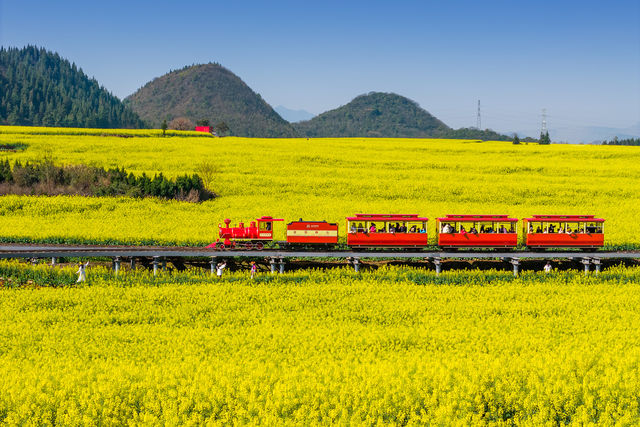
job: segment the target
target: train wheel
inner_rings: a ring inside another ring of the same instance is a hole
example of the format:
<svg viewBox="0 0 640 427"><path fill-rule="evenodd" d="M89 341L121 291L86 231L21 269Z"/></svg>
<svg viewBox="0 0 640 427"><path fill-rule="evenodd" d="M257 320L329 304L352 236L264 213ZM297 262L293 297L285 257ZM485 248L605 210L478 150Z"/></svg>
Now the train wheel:
<svg viewBox="0 0 640 427"><path fill-rule="evenodd" d="M244 246L246 250L252 250L254 247L254 245L250 242L246 242Z"/></svg>
<svg viewBox="0 0 640 427"><path fill-rule="evenodd" d="M262 250L264 248L264 244L260 242L259 242L255 244L255 248L258 250Z"/></svg>
<svg viewBox="0 0 640 427"><path fill-rule="evenodd" d="M224 243L220 242L219 242L217 243L216 244L216 249L220 250L224 250L225 248L225 247Z"/></svg>

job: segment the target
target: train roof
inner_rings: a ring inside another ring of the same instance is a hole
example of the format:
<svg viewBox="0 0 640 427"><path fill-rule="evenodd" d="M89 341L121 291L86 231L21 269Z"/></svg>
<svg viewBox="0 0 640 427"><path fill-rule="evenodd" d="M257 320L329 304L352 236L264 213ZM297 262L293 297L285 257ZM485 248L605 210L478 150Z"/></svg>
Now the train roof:
<svg viewBox="0 0 640 427"><path fill-rule="evenodd" d="M270 216L263 216L261 217L256 219L256 221L260 222L261 221L284 221L284 219L280 218L274 218Z"/></svg>
<svg viewBox="0 0 640 427"><path fill-rule="evenodd" d="M338 225L335 223L329 223L325 220L319 221L308 220L304 220L300 219L301 220L295 220L287 224L288 225L290 225L296 223L310 223L319 224Z"/></svg>
<svg viewBox="0 0 640 427"><path fill-rule="evenodd" d="M446 215L446 217L436 218L440 221L455 222L516 222L519 220L516 218L511 218L507 215Z"/></svg>
<svg viewBox="0 0 640 427"><path fill-rule="evenodd" d="M416 214L356 214L356 217L347 217L346 219L349 221L388 221L386 222L393 221L399 222L402 221L428 221L428 218L424 217L420 217Z"/></svg>
<svg viewBox="0 0 640 427"><path fill-rule="evenodd" d="M595 218L594 215L534 215L530 218L523 218L530 222L604 222L605 220L601 218Z"/></svg>

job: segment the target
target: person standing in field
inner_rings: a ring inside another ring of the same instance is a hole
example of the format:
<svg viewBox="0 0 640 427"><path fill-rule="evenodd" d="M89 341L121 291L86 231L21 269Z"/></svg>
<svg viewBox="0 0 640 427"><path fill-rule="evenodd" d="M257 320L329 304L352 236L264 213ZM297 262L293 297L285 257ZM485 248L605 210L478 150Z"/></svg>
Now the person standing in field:
<svg viewBox="0 0 640 427"><path fill-rule="evenodd" d="M77 283L86 282L86 269L89 265L89 261L87 261L86 264L79 263L79 268L76 274L78 274L78 278L76 282Z"/></svg>
<svg viewBox="0 0 640 427"><path fill-rule="evenodd" d="M222 262L217 264L216 269L217 278L220 279L221 279L223 271L226 266L226 262Z"/></svg>
<svg viewBox="0 0 640 427"><path fill-rule="evenodd" d="M552 271L552 266L550 262L548 260L545 266L544 267L544 271L546 275Z"/></svg>
<svg viewBox="0 0 640 427"><path fill-rule="evenodd" d="M253 260L251 263L251 279L254 279L255 275L257 271L257 266L255 262Z"/></svg>

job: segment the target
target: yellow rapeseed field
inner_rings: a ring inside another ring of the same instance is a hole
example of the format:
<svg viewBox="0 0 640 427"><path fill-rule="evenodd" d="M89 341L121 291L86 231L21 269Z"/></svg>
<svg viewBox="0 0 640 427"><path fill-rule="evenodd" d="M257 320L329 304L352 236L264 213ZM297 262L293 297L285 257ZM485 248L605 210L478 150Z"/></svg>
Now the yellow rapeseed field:
<svg viewBox="0 0 640 427"><path fill-rule="evenodd" d="M344 224L344 218L355 213L417 213L433 218L441 215L459 213L507 214L520 218L534 214L593 214L605 218L606 244L621 247L640 246L640 223L635 216L640 202L640 151L637 147L527 144L515 146L508 142L487 142L427 139L344 138L340 139L267 139L191 137L194 133L173 132L178 136L160 137L161 131L99 130L0 127L0 144L19 143L28 145L25 151L0 153L0 159L37 160L48 154L59 164L90 164L108 167L122 167L137 174L161 172L170 177L193 172L201 174L208 186L221 196L217 199L199 204L153 200L113 199L70 197L5 197L0 200L0 238L48 241L159 243L198 245L209 243L215 238L218 224L225 218L247 221L264 214L288 219L324 219ZM431 221L429 232L433 235L435 221Z"/></svg>
<svg viewBox="0 0 640 427"><path fill-rule="evenodd" d="M113 278L113 272L90 266L87 285L73 286L74 270L1 262L2 284L22 289L0 289L0 420L7 425L113 425L132 424L165 425L246 424L283 425L337 424L526 425L637 425L640 421L640 329L640 269L611 268L597 278L576 272L542 273L526 272L516 279L508 272L447 272L438 277L432 272L408 268L388 268L357 274L348 269L260 275L253 282L246 271L227 274L220 281L199 271L154 276L140 271Z"/></svg>

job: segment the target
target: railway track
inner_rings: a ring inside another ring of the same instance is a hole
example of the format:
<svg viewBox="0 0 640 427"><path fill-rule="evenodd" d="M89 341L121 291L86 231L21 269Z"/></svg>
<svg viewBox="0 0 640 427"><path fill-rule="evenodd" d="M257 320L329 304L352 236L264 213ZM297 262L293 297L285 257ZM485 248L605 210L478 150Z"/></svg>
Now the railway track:
<svg viewBox="0 0 640 427"><path fill-rule="evenodd" d="M268 249L259 251L253 250L220 250L192 247L130 246L122 246L62 245L0 244L0 258L76 257L206 257L241 258L245 257L258 258L353 258L404 259L411 258L434 259L440 258L479 259L513 258L524 259L567 259L580 258L603 259L640 259L640 251L556 251L544 252L522 251L431 251L347 250L304 251L296 250Z"/></svg>

